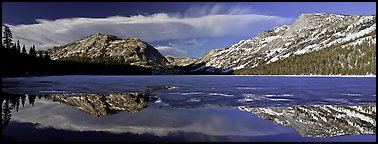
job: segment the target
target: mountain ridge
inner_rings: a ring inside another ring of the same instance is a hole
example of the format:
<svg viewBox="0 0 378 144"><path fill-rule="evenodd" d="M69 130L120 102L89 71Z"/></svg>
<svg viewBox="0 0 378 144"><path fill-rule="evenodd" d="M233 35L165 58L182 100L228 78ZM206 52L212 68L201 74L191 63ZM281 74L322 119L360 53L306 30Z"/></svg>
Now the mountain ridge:
<svg viewBox="0 0 378 144"><path fill-rule="evenodd" d="M96 33L79 40L72 43L53 48L48 50L52 60L70 60L72 57L74 62L76 58L77 59L85 59L82 61L89 62L110 62L108 63L116 62L145 67L163 67L169 64L168 60L156 49L154 47L138 38L133 37L125 38L120 38L116 37L116 36L98 33Z"/></svg>
<svg viewBox="0 0 378 144"><path fill-rule="evenodd" d="M300 14L292 24L285 24L266 31L261 32L257 36L242 40L224 49L212 49L203 56L197 59L171 56L162 56L160 52L155 48L147 43L135 37L127 38L119 38L115 36L98 33L93 34L75 42L48 50L53 60L84 60L86 62L106 62L111 61L150 68L162 69L177 67L184 67L185 71L196 72L222 73L224 74L247 68L254 68L283 60L287 58L314 52L339 45L341 48L353 45L357 45L367 41L374 44L376 43L375 37L376 23L375 15L351 15L327 13L314 13L310 14Z"/></svg>
<svg viewBox="0 0 378 144"><path fill-rule="evenodd" d="M375 15L364 16L354 15L345 15L322 13L317 13L313 14L301 14L292 25L284 25L276 27L270 30L265 31L252 38L239 41L239 42L205 57L212 59L199 69L211 71L215 68L223 70L223 71L229 69L236 70L244 68L250 68L269 63L295 55L300 55L329 47L338 43L352 41L356 43L368 38L358 39L365 34L375 31L376 27L375 21Z"/></svg>

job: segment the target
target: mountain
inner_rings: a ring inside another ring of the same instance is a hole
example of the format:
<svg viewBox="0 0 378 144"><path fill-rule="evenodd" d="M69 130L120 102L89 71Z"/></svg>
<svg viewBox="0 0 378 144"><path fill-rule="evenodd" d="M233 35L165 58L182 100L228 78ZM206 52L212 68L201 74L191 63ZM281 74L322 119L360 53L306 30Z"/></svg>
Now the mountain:
<svg viewBox="0 0 378 144"><path fill-rule="evenodd" d="M196 70L216 71L227 72L244 68L251 68L281 60L286 58L313 52L324 49L337 46L341 47L352 46L363 42L376 43L376 15L368 16L346 15L322 13L318 13L314 14L302 14L297 18L293 24L280 26L264 32L253 38L243 40L227 48L213 51L200 59L205 64Z"/></svg>
<svg viewBox="0 0 378 144"><path fill-rule="evenodd" d="M145 42L144 42L137 38L127 38L123 39L110 35L97 33L87 37L78 41L73 42L73 43L53 48L48 50L49 53L52 60L66 60L86 62L95 63L121 63L150 68L163 67L169 64L168 60L157 50L152 46Z"/></svg>
<svg viewBox="0 0 378 144"><path fill-rule="evenodd" d="M242 75L320 75L365 75L376 75L376 44L371 42L365 41L360 44L352 45L348 45L336 46L320 50L313 52L293 56L267 64L263 64L253 68L244 68L237 70L233 71L233 74Z"/></svg>
<svg viewBox="0 0 378 144"><path fill-rule="evenodd" d="M148 95L143 93L115 93L113 94L102 95L92 94L81 94L67 97L65 94L57 94L51 95L45 98L47 99L70 105L85 112L94 116L98 116L109 115L114 114L121 111L130 112L137 112L146 107L149 100Z"/></svg>
<svg viewBox="0 0 378 144"><path fill-rule="evenodd" d="M168 55L166 56L165 57L172 66L187 66L191 64L193 64L197 61L199 60L195 58L178 57L177 57Z"/></svg>
<svg viewBox="0 0 378 144"><path fill-rule="evenodd" d="M275 123L286 126L291 126L298 131L301 136L308 137L331 137L345 135L376 134L376 105L354 106L343 106L321 105L310 105L308 106L278 107L258 108L250 108L242 106L238 108L239 110L253 113L260 117L264 119L273 121Z"/></svg>

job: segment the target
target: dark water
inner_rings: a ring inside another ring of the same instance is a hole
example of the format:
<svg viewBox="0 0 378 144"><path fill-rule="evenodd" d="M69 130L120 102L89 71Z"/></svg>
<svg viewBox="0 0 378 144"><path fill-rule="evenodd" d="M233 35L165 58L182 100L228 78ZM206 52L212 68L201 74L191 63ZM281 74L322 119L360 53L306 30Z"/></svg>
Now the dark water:
<svg viewBox="0 0 378 144"><path fill-rule="evenodd" d="M376 77L314 77L254 76L50 76L48 77L11 78L2 79L2 127L3 139L14 141L376 141Z"/></svg>

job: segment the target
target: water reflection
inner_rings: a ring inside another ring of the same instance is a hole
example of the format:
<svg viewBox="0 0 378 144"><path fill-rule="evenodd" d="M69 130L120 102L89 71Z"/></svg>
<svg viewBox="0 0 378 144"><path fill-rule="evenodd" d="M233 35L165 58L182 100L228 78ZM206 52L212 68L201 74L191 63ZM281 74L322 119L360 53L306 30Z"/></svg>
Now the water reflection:
<svg viewBox="0 0 378 144"><path fill-rule="evenodd" d="M20 104L20 100L23 107L24 107L26 99L26 97L24 94L23 96L19 95L11 94L3 92L2 92L0 97L2 105L2 129L4 129L8 124L11 118L12 114L12 110L14 109L18 112ZM34 96L30 97L29 98L29 104L35 105L34 104L34 102L36 97Z"/></svg>
<svg viewBox="0 0 378 144"><path fill-rule="evenodd" d="M142 93L115 93L113 94L102 95L92 94L82 94L74 95L56 94L50 95L47 99L57 102L63 103L69 105L70 105L83 111L94 116L100 116L114 114L121 111L130 112L137 112L146 107L148 102L151 98L148 97L148 94Z"/></svg>
<svg viewBox="0 0 378 144"><path fill-rule="evenodd" d="M132 107L136 107L143 108L148 100L144 99L138 105L136 101L137 97L123 94L113 94L106 97L119 97L113 99L97 100L105 95L94 97L90 96L72 96L52 95L36 101L34 106L29 105L13 115L12 120L13 124L25 124L29 123L34 124L36 129L46 129L53 128L59 130L64 130L80 132L86 131L91 132L107 132L115 134L119 134L130 133L140 135L146 134L155 136L164 137L181 133L181 134L215 136L234 136L251 137L282 134L292 130L282 127L278 127L273 125L258 118L253 122L249 122L250 118L249 114L245 114L239 111L235 108L227 108L223 109L215 108L197 108L193 109L189 108L146 108L145 110L135 113L120 113L116 115L108 115L99 117L83 114L84 109L91 109L94 107L102 107L109 104L109 107L122 107L111 102L111 100L120 99L127 103L132 103ZM64 100L64 104L54 103L52 99ZM70 103L78 103L83 102L85 104L73 105ZM88 105L90 108L83 108ZM131 96L132 100L129 99ZM143 96L138 97L143 98Z"/></svg>
<svg viewBox="0 0 378 144"><path fill-rule="evenodd" d="M25 102L27 97L30 106L34 106L36 97L40 99L42 98L63 104L69 105L89 114L97 117L99 116L115 114L121 111L130 112L137 112L146 107L148 101L156 101L157 99L153 97L150 97L148 93L117 93L104 95L92 94L78 94L74 95L70 94L63 94L41 95L20 95L3 92L1 93L2 111L2 130L6 127L11 119L13 110L19 111L20 103L22 104L22 107L25 107Z"/></svg>
<svg viewBox="0 0 378 144"><path fill-rule="evenodd" d="M342 106L320 105L303 106L285 107L252 108L250 108L243 106L239 107L240 111L245 111L253 113L262 118L273 121L275 123L286 126L291 126L296 129L301 136L306 137L329 137L345 135L376 134L376 104L371 105L357 106Z"/></svg>
<svg viewBox="0 0 378 144"><path fill-rule="evenodd" d="M2 126L3 130L8 125L11 118L13 123L23 124L30 123L35 124L35 128L42 129L53 128L57 130L67 130L73 132L109 132L115 134L119 134L130 133L139 135L146 134L160 137L164 137L180 133L189 135L198 134L206 136L226 136L231 138L236 136L240 136L247 139L254 137L263 137L271 140L270 137L276 137L289 134L292 138L305 137L331 137L343 135L347 135L376 134L376 105L356 106L345 106L317 105L305 106L253 108L245 106L239 107L211 108L185 107L187 108L167 107L161 109L156 107L159 104L149 103L157 100L147 93L118 93L102 95L94 94L80 94L72 95L64 94L42 95L16 95L3 92L1 97L3 109L2 118ZM13 114L11 113L19 110L20 105L23 105L19 112ZM243 112L242 111L252 112L253 115ZM267 121L262 119L272 120L274 123ZM117 113L123 111L132 113ZM30 105L25 105L27 100ZM146 108L148 105L152 105L152 107ZM84 112L91 115L83 114Z"/></svg>

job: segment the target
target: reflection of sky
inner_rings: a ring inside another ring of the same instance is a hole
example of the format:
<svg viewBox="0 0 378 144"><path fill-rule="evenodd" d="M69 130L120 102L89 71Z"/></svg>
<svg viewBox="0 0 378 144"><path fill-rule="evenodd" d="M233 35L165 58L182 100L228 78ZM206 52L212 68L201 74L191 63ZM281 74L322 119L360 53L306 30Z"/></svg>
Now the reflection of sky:
<svg viewBox="0 0 378 144"><path fill-rule="evenodd" d="M36 128L46 128L51 127L57 129L61 129L75 131L104 131L114 133L125 133L130 132L136 134L150 134L158 136L165 136L171 133L196 133L214 136L261 136L274 135L288 133L295 133L294 129L277 125L257 117L248 113L240 112L236 108L230 109L158 109L146 108L137 113L129 113L123 112L111 115L100 117L95 117L85 113L73 107L61 104L57 106L57 103L46 100L37 100L34 107L29 107L21 108L19 112L14 112L11 121L22 122L28 122L38 124Z"/></svg>
<svg viewBox="0 0 378 144"><path fill-rule="evenodd" d="M170 75L172 76L53 76L39 77L17 78L4 78L2 91L17 94L37 94L78 93L91 93L102 94L132 92L143 92L146 86L174 86L178 88L170 90L153 91L162 101L173 106L191 106L207 104L216 105L239 106L245 105L252 106L286 106L316 104L341 105L358 105L362 103L375 103L376 99L376 81L375 77L363 77L359 78L355 77L292 77L278 76L274 77L254 76L186 76ZM252 101L245 101L245 95L258 95L262 98L253 98ZM200 102L191 102L194 100L200 100ZM192 93L204 93L195 95ZM234 95L229 97L224 95ZM216 93L219 95L211 95Z"/></svg>

